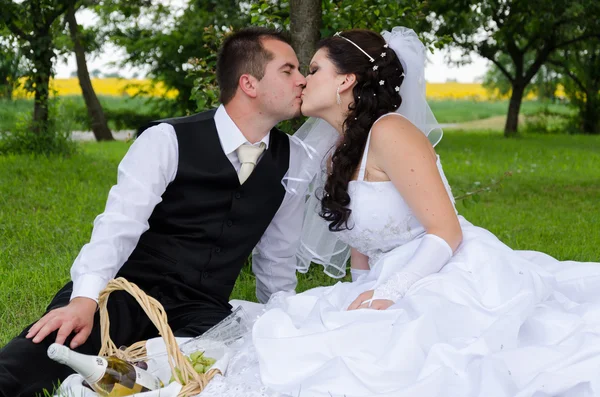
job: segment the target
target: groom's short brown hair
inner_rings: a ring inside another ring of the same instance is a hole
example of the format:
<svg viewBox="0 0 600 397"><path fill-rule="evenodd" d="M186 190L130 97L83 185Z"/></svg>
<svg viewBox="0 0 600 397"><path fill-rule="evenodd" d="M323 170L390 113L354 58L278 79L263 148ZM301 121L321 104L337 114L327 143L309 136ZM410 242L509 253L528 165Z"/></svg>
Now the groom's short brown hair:
<svg viewBox="0 0 600 397"><path fill-rule="evenodd" d="M288 37L282 31L259 27L252 27L242 29L228 36L224 41L219 52L217 62L217 79L220 90L220 102L225 105L233 98L237 90L239 79L243 74L249 74L260 80L263 78L266 65L269 61L273 59L273 54L264 48L261 40L268 39L275 39L290 44Z"/></svg>

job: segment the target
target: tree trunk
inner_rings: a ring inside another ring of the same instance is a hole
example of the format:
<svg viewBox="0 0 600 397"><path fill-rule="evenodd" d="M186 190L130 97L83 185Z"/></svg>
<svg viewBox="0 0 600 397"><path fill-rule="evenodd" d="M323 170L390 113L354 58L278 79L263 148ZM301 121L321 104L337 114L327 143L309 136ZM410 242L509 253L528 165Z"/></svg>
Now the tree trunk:
<svg viewBox="0 0 600 397"><path fill-rule="evenodd" d="M513 137L517 136L518 132L518 120L524 91L526 87L526 83L519 79L515 79L512 84L512 92L509 104L507 118L505 126L504 135L506 137Z"/></svg>
<svg viewBox="0 0 600 397"><path fill-rule="evenodd" d="M292 45L298 56L300 64L301 70L304 74L308 70L308 66L315 52L317 43L320 37L320 29L322 21L322 9L321 0L290 0L290 28L292 40Z"/></svg>
<svg viewBox="0 0 600 397"><path fill-rule="evenodd" d="M596 98L598 98L597 91L591 93L586 91L586 100L582 114L582 129L584 133L589 134L600 134L600 118L599 114L600 106L600 101Z"/></svg>
<svg viewBox="0 0 600 397"><path fill-rule="evenodd" d="M49 103L49 83L51 75L53 52L50 46L36 47L38 51L33 62L37 72L34 76L34 108L32 129L37 135L47 131L49 120L48 101Z"/></svg>
<svg viewBox="0 0 600 397"><path fill-rule="evenodd" d="M76 20L74 7L72 6L67 10L66 17L69 27L70 34L74 47L74 51L76 56L77 68L77 73L79 82L91 122L92 131L97 141L109 141L114 139L108 125L101 105L96 95L92 85L87 66L84 49L79 36L79 28Z"/></svg>
<svg viewBox="0 0 600 397"><path fill-rule="evenodd" d="M13 90L12 83L9 79L5 79L7 80L0 82L0 98L2 98L10 100L12 99L12 92Z"/></svg>

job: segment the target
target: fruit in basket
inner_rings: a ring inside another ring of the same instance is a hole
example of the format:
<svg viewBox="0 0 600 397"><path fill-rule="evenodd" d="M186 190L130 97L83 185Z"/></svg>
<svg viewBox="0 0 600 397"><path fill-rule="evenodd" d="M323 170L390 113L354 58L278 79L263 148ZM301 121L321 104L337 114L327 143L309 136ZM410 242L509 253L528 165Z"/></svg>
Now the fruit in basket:
<svg viewBox="0 0 600 397"><path fill-rule="evenodd" d="M197 373L203 374L209 371L209 370L216 361L216 359L209 357L205 356L203 351L196 351L185 357L192 366ZM180 380L182 377L181 372L176 368L177 376ZM170 383L176 380L174 376L172 376L168 383Z"/></svg>

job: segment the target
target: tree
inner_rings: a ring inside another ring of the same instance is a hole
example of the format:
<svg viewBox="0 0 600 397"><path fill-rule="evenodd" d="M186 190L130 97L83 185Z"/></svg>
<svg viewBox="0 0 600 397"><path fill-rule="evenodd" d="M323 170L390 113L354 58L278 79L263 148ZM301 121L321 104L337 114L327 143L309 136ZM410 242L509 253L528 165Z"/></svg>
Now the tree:
<svg viewBox="0 0 600 397"><path fill-rule="evenodd" d="M80 27L77 22L75 14L76 7L71 5L68 9L65 17L69 27L69 31L72 42L77 64L77 75L91 123L93 133L97 141L101 141L114 140L106 120L103 109L97 97L93 88L87 66L84 47L81 36Z"/></svg>
<svg viewBox="0 0 600 397"><path fill-rule="evenodd" d="M599 26L600 4L597 0L575 0L567 2L563 0L517 0L509 1L487 0L457 0L450 2L443 0L429 0L426 7L435 21L433 33L437 35L447 35L452 37L453 45L463 49L465 55L473 51L492 61L511 83L511 95L504 135L508 137L518 134L518 117L525 89L542 66L554 52L600 34ZM502 60L503 54L507 56L512 67L512 72Z"/></svg>
<svg viewBox="0 0 600 397"><path fill-rule="evenodd" d="M5 25L19 41L23 50L23 54L28 58L32 67L28 73L28 87L34 91L33 131L37 134L45 132L48 127L49 115L48 107L49 91L49 81L53 72L52 67L55 56L55 48L53 40L53 32L57 19L65 13L68 8L74 4L76 0L25 0L19 3L9 0L0 0L0 8L2 12L0 16L0 24Z"/></svg>
<svg viewBox="0 0 600 397"><path fill-rule="evenodd" d="M308 66L312 57L315 52L317 42L320 37L320 31L322 20L321 0L290 0L290 30L292 41L292 45L296 52L300 61L301 69L304 73L308 70Z"/></svg>
<svg viewBox="0 0 600 397"><path fill-rule="evenodd" d="M565 77L563 83L565 87L565 91L570 100L579 110L578 115L579 127L584 133L595 134L600 134L600 39L594 38L566 48L556 53L549 62L555 69Z"/></svg>

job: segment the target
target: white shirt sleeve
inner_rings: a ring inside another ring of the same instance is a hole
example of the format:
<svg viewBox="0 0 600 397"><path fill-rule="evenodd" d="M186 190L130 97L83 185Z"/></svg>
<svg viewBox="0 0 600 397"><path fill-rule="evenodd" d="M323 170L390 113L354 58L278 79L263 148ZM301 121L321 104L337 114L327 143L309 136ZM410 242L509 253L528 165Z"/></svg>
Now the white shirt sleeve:
<svg viewBox="0 0 600 397"><path fill-rule="evenodd" d="M297 280L296 274L297 264L296 254L299 246L304 217L306 198L304 194L295 194L287 192L281 205L262 237L256 246L252 258L252 268L256 278L256 293L258 300L262 303L266 303L272 294L279 291L295 291ZM299 173L298 168L303 166L301 153L303 149L299 146L290 144L290 170L294 175Z"/></svg>
<svg viewBox="0 0 600 397"><path fill-rule="evenodd" d="M305 198L301 195L295 195L286 193L283 202L259 242L256 246L252 256L252 268L256 278L256 294L259 302L266 303L272 294L279 291L295 291L297 283L296 270L296 252L298 248L304 215L304 206Z"/></svg>
<svg viewBox="0 0 600 397"><path fill-rule="evenodd" d="M90 242L84 245L71 268L71 276L73 283L72 299L76 297L87 297L97 301L99 294L106 286L109 280L113 278L135 248L141 235L149 228L148 220L156 205L162 201L162 195L169 183L173 181L177 172L178 160L178 145L174 129L170 124L163 123L145 130L133 143L119 165L118 170L117 184L112 187L108 196L105 211L94 220L94 225Z"/></svg>

